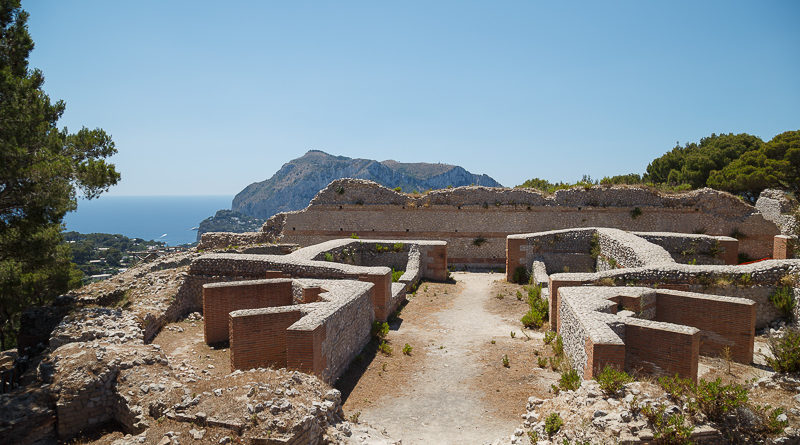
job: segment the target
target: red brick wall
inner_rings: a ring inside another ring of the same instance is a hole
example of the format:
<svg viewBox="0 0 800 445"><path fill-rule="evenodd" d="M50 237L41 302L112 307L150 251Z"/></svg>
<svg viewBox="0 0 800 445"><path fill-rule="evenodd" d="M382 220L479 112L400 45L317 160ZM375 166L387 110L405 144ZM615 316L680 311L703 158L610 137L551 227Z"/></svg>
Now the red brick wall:
<svg viewBox="0 0 800 445"><path fill-rule="evenodd" d="M308 373L313 373L319 376L327 365L325 358L322 353L321 347L322 343L325 339L325 325L323 324L312 330L289 330L286 332L287 346L287 356L286 367L296 369Z"/></svg>
<svg viewBox="0 0 800 445"><path fill-rule="evenodd" d="M756 314L756 304L737 303L663 293L658 293L656 301L656 321L665 322L695 327L701 330L700 341L700 353L705 355L718 356L725 345L730 346L734 361L748 363L752 362Z"/></svg>
<svg viewBox="0 0 800 445"><path fill-rule="evenodd" d="M302 311L298 309L292 309L287 311L277 312L264 312L250 315L230 316L229 324L231 369L247 369L272 366L285 367L287 363L287 328L297 321L302 317Z"/></svg>
<svg viewBox="0 0 800 445"><path fill-rule="evenodd" d="M202 291L203 299L204 329L205 340L208 345L228 341L229 337L229 326L228 315L232 310L249 309L292 305L292 289L290 280L281 280L268 282L233 282L222 285L204 286Z"/></svg>
<svg viewBox="0 0 800 445"><path fill-rule="evenodd" d="M558 311L560 298L558 294L558 288L564 286L577 286L583 284L583 281L553 280L551 275L549 281L550 303L549 309L550 329L559 333L558 319L559 315Z"/></svg>
<svg viewBox="0 0 800 445"><path fill-rule="evenodd" d="M321 293L326 291L320 287L308 287L302 289L302 303L310 303L317 302Z"/></svg>
<svg viewBox="0 0 800 445"><path fill-rule="evenodd" d="M448 274L447 265L448 267L447 250L446 244L441 246L433 246L427 247L427 257L422 259L424 266L423 276L429 279L439 281L446 281Z"/></svg>
<svg viewBox="0 0 800 445"><path fill-rule="evenodd" d="M375 312L375 319L379 321L386 321L390 310L389 306L391 298L391 272L381 275L376 274L362 275L358 277L358 281L373 283L374 285L372 293L372 301Z"/></svg>
<svg viewBox="0 0 800 445"><path fill-rule="evenodd" d="M625 335L625 369L631 372L640 371L654 375L678 375L683 378L689 378L696 382L697 375L700 333L689 334L636 325L627 324Z"/></svg>
<svg viewBox="0 0 800 445"><path fill-rule="evenodd" d="M738 252L739 240L719 240L719 246L723 251L721 257L726 265L738 265Z"/></svg>
<svg viewBox="0 0 800 445"><path fill-rule="evenodd" d="M512 282L514 271L518 266L526 266L525 261L525 255L520 247L527 241L524 239L520 239L506 238L506 267L507 281Z"/></svg>
<svg viewBox="0 0 800 445"><path fill-rule="evenodd" d="M584 379L590 379L597 375L607 364L618 370L625 370L625 358L626 354L625 345L607 344L593 344L589 338L587 338L585 347L587 356L587 364L584 370Z"/></svg>
<svg viewBox="0 0 800 445"><path fill-rule="evenodd" d="M774 237L773 248L773 259L792 259L794 256L794 240L790 237L783 235L778 235Z"/></svg>

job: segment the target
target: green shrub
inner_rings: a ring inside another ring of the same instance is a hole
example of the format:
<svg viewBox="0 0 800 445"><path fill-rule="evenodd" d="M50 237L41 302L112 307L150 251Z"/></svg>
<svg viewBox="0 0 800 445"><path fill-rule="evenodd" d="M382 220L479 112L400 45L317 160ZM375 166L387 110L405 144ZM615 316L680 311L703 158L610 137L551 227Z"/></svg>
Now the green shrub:
<svg viewBox="0 0 800 445"><path fill-rule="evenodd" d="M539 367L540 368L544 368L547 366L548 362L547 358L542 356L541 356L537 358L537 363Z"/></svg>
<svg viewBox="0 0 800 445"><path fill-rule="evenodd" d="M536 445L539 439L539 434L535 431L528 431L527 434L529 440L532 445Z"/></svg>
<svg viewBox="0 0 800 445"><path fill-rule="evenodd" d="M392 269L392 282L398 282L405 272L406 271L400 270L395 270L393 267Z"/></svg>
<svg viewBox="0 0 800 445"><path fill-rule="evenodd" d="M744 286L748 286L752 284L752 275L748 273L743 273L745 274L740 275L739 280L740 285Z"/></svg>
<svg viewBox="0 0 800 445"><path fill-rule="evenodd" d="M377 339L384 340L388 334L389 330L389 326L387 322L374 321L372 328L372 336Z"/></svg>
<svg viewBox="0 0 800 445"><path fill-rule="evenodd" d="M658 444L678 445L691 444L691 435L694 427L686 421L685 415L679 414L666 415L666 405L662 404L658 404L654 406L645 405L641 411L647 419L653 430L653 436Z"/></svg>
<svg viewBox="0 0 800 445"><path fill-rule="evenodd" d="M508 357L507 354L504 354L502 358L502 365L507 368L511 367L510 366L510 362Z"/></svg>
<svg viewBox="0 0 800 445"><path fill-rule="evenodd" d="M397 192L401 192L402 191L402 187L398 186L399 187L395 187L393 190Z"/></svg>
<svg viewBox="0 0 800 445"><path fill-rule="evenodd" d="M334 257L332 253L328 252L326 252L325 251L324 256L325 261L332 262L334 261Z"/></svg>
<svg viewBox="0 0 800 445"><path fill-rule="evenodd" d="M794 328L787 328L781 337L771 336L768 341L769 347L772 357L767 357L767 362L776 372L785 373L793 373L800 372L800 329Z"/></svg>
<svg viewBox="0 0 800 445"><path fill-rule="evenodd" d="M564 357L563 341L562 337L560 335L556 335L555 341L551 343L551 347L553 352L555 356L560 357Z"/></svg>
<svg viewBox="0 0 800 445"><path fill-rule="evenodd" d="M620 371L611 366L606 365L600 373L595 378L604 394L608 396L612 396L618 393L626 383L633 381L633 378L624 371Z"/></svg>
<svg viewBox="0 0 800 445"><path fill-rule="evenodd" d="M530 276L525 266L520 265L515 268L512 277L512 282L520 284L527 284L530 280Z"/></svg>
<svg viewBox="0 0 800 445"><path fill-rule="evenodd" d="M575 369L571 369L561 374L558 385L559 389L564 391L571 390L576 390L580 388L581 384L581 379L576 370Z"/></svg>
<svg viewBox="0 0 800 445"><path fill-rule="evenodd" d="M351 239L360 239L360 238L356 233L352 233L350 236Z"/></svg>
<svg viewBox="0 0 800 445"><path fill-rule="evenodd" d="M546 418L545 423L545 431L548 435L548 437L551 437L557 433L561 428L563 424L563 421L559 413L553 412Z"/></svg>
<svg viewBox="0 0 800 445"><path fill-rule="evenodd" d="M376 244L375 246L375 250L380 253L381 252L387 252L389 251L389 247L387 246L383 246L380 244Z"/></svg>
<svg viewBox="0 0 800 445"><path fill-rule="evenodd" d="M545 344L549 344L556 338L557 334L555 331L547 331L545 334L544 338L544 342Z"/></svg>
<svg viewBox="0 0 800 445"><path fill-rule="evenodd" d="M699 410L705 414L710 420L721 421L727 413L735 410L745 405L748 400L748 390L742 386L734 383L727 385L722 384L721 379L717 378L716 380L709 382L701 379L696 386L693 386L694 393Z"/></svg>
<svg viewBox="0 0 800 445"><path fill-rule="evenodd" d="M391 356L393 351L391 346L385 341L381 341L379 345L378 350L382 353L388 356Z"/></svg>
<svg viewBox="0 0 800 445"><path fill-rule="evenodd" d="M776 289L776 290L769 298L770 302L781 312L784 317L790 320L794 318L794 311L796 304L794 296L793 288L788 286L784 286Z"/></svg>
<svg viewBox="0 0 800 445"><path fill-rule="evenodd" d="M403 347L402 349L402 353L405 355L409 355L410 356L413 349L407 342Z"/></svg>
<svg viewBox="0 0 800 445"><path fill-rule="evenodd" d="M549 309L548 302L544 299L541 298L541 286L538 285L528 288L528 299L529 311L522 317L521 321L524 326L528 328L540 328L544 322L548 320L549 314Z"/></svg>
<svg viewBox="0 0 800 445"><path fill-rule="evenodd" d="M399 252L403 251L404 247L404 244L402 243L394 243L392 247L393 251L395 252Z"/></svg>

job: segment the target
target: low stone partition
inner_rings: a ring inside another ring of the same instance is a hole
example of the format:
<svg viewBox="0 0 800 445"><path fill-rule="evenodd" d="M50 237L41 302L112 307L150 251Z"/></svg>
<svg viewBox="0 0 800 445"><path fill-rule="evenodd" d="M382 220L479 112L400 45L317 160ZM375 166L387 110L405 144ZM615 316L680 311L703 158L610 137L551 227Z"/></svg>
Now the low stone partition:
<svg viewBox="0 0 800 445"><path fill-rule="evenodd" d="M269 244L274 243L274 238L268 232L259 231L257 232L246 232L242 233L224 232L207 232L202 234L200 241L197 246L198 250L221 249L228 248L234 246L261 244Z"/></svg>
<svg viewBox="0 0 800 445"><path fill-rule="evenodd" d="M665 249L675 262L687 264L691 263L701 265L738 265L738 246L739 242L736 238L725 236L715 236L700 234L691 234L660 232L633 232L633 234L659 246Z"/></svg>
<svg viewBox="0 0 800 445"><path fill-rule="evenodd" d="M532 265L537 262L544 263L547 273L570 272L592 272L600 270L628 267L637 267L674 262L669 253L663 248L631 233L611 228L577 228L534 233L511 235L507 236L507 247L506 266L507 280L511 281L517 268L523 266L528 274L533 274Z"/></svg>
<svg viewBox="0 0 800 445"><path fill-rule="evenodd" d="M316 374L329 383L333 383L344 371L350 362L369 341L371 326L375 318L371 302L372 284L350 280L269 279L209 284L204 286L205 322L205 339L217 339L221 334L217 317L224 315L226 322L225 340L230 340L231 369L247 369L272 366L287 367Z"/></svg>
<svg viewBox="0 0 800 445"><path fill-rule="evenodd" d="M645 267L618 269L592 273L562 273L550 275L549 279L550 299L550 317L551 329L558 330L560 314L557 310L560 304L558 291L559 287L588 285L599 286L648 286L661 289L671 289L749 299L756 303L756 328L762 328L783 315L768 299L777 289L793 282L792 278L800 273L800 260L767 260L760 262L737 266L717 265L696 266L673 263ZM795 280L795 299L800 293Z"/></svg>
<svg viewBox="0 0 800 445"><path fill-rule="evenodd" d="M332 279L353 279L374 284L373 303L377 320L384 320L398 307L405 297L405 292L421 278L444 280L447 276L447 244L439 241L405 241L401 243L395 241L343 239L335 240L298 250L288 255L260 255L217 253L203 255L193 261L189 269L190 277L195 281L204 283L258 279L278 275L286 277ZM398 281L402 287L392 282L392 269L379 264L402 265L405 271ZM376 246L381 246L380 253ZM200 294L195 299L200 300Z"/></svg>
<svg viewBox="0 0 800 445"><path fill-rule="evenodd" d="M559 331L563 338L565 351L572 364L586 379L590 379L608 365L620 369L654 375L679 375L696 381L699 354L719 355L724 347L730 348L734 361L750 363L753 357L755 303L745 299L669 290L657 290L639 287L585 287L562 287L558 289L562 322Z"/></svg>

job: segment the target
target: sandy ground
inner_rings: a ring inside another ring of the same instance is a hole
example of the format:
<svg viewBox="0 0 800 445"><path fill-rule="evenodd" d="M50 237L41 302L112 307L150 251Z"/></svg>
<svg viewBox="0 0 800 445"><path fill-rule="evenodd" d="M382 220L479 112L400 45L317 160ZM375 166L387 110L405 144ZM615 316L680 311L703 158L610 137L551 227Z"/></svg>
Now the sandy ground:
<svg viewBox="0 0 800 445"><path fill-rule="evenodd" d="M548 387L554 377L541 378L550 371L537 369L533 355L534 343L540 346L540 340L530 340L521 334L521 325L517 320L524 313L526 304L509 294L497 299L499 280L505 279L503 274L457 272L453 274L456 284L424 284L403 311L403 320L397 329L390 332L389 340L395 350L391 358L378 353L364 371L345 403L346 415L360 414L358 419L386 430L391 437L402 440L404 444L445 443L477 443L490 442L513 431L520 422L519 416L529 395L538 392L533 386ZM416 347L411 356L404 356L399 350L407 343ZM510 356L511 368L502 367L501 361L504 354ZM500 304L513 305L509 308L498 308ZM516 331L515 339L510 337L510 331ZM517 390L509 391L509 384Z"/></svg>

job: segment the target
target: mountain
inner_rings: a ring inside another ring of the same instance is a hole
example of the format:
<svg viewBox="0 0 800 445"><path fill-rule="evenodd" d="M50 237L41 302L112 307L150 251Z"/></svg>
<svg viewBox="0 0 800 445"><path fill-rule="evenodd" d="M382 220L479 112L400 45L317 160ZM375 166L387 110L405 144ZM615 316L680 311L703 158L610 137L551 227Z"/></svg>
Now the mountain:
<svg viewBox="0 0 800 445"><path fill-rule="evenodd" d="M447 164L413 163L402 163L390 160L380 162L374 160L336 156L317 150L310 150L304 155L285 164L269 179L251 184L234 197L232 210L258 218L267 218L279 212L297 210L305 208L313 197L333 180L346 177L371 180L390 188L401 187L406 192L445 188L449 186L479 185L494 187L501 187L499 183L489 176L470 173L461 167Z"/></svg>

